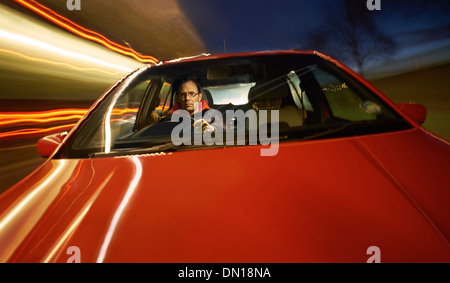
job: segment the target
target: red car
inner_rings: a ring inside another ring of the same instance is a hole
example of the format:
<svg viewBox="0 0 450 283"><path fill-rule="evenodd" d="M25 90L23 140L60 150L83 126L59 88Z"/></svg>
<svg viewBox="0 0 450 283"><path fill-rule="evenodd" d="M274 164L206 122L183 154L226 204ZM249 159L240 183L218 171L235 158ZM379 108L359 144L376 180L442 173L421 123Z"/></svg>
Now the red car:
<svg viewBox="0 0 450 283"><path fill-rule="evenodd" d="M125 77L104 94L70 132L42 138L37 145L40 154L48 159L30 175L0 196L0 262L208 262L257 263L280 262L450 262L450 145L421 127L426 115L425 108L415 104L396 105L366 81L336 60L316 52L280 51L197 57L166 62L141 68ZM198 90L184 93L175 84L177 79L188 75L195 78ZM194 98L203 101L201 111L184 112L181 101Z"/></svg>

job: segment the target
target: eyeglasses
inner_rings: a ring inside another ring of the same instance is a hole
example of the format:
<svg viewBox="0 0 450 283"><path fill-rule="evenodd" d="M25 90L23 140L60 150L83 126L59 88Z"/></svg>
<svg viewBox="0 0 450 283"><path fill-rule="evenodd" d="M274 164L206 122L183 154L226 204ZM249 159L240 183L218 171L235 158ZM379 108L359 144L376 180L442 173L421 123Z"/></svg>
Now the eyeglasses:
<svg viewBox="0 0 450 283"><path fill-rule="evenodd" d="M200 92L197 93L193 92L182 92L184 93L180 93L176 94L180 97L183 98L187 97L192 98L198 95Z"/></svg>

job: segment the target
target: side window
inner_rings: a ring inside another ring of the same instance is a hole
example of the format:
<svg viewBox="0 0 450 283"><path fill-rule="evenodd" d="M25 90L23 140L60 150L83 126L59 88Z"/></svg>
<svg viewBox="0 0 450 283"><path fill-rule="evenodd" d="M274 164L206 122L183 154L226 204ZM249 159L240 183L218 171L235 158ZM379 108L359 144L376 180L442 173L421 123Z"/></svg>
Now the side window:
<svg viewBox="0 0 450 283"><path fill-rule="evenodd" d="M159 94L158 102L157 106L155 110L158 114L160 116L165 116L165 113L169 112L170 106L170 101L171 99L170 94L171 88L171 84L167 83L168 82L163 82L163 84Z"/></svg>
<svg viewBox="0 0 450 283"><path fill-rule="evenodd" d="M333 75L320 69L316 68L313 73L318 82L331 110L333 116L339 118L351 121L356 121L373 120L377 119L377 114L381 113L381 107L376 103L360 97L356 91L352 90L346 82L341 80Z"/></svg>
<svg viewBox="0 0 450 283"><path fill-rule="evenodd" d="M119 96L116 102L107 112L105 118L105 123L109 122L110 132L113 141L114 140L125 137L133 133L133 129L135 124L137 114L144 95L146 92L148 87L151 82L150 80L146 80L128 89ZM108 134L106 130L104 134Z"/></svg>
<svg viewBox="0 0 450 283"><path fill-rule="evenodd" d="M168 83L163 81L159 78L154 78L150 83L146 92L146 96L143 101L141 108L138 114L138 120L135 126L134 131L139 131L145 127L153 125L158 124L160 119L165 116L170 106L170 93L171 85Z"/></svg>

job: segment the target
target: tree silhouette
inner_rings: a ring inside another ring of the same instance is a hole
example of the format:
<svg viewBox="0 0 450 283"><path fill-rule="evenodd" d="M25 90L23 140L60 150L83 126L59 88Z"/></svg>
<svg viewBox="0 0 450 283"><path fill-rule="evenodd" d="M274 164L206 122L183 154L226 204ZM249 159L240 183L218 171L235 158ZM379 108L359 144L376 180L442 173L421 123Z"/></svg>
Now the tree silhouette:
<svg viewBox="0 0 450 283"><path fill-rule="evenodd" d="M385 34L375 25L374 18L376 12L368 11L366 4L367 0L343 0L343 14L337 13L322 26L308 33L302 47L311 48L331 55L339 60L351 65L355 64L359 73L363 74L366 63L370 61L375 61L392 53L395 48L395 43L389 36Z"/></svg>

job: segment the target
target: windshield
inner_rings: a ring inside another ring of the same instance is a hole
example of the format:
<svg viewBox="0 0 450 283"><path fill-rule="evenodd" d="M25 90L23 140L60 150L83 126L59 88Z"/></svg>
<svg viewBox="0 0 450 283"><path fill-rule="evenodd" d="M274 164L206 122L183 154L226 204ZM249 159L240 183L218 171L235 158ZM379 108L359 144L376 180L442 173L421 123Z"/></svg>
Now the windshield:
<svg viewBox="0 0 450 283"><path fill-rule="evenodd" d="M205 59L194 62L182 62L140 69L119 83L92 111L61 149L59 156L65 158L80 158L168 150L189 150L214 146L240 146L261 144L276 139L280 142L376 133L408 128L408 124L373 93L332 63L314 55L285 54L281 55L261 55L215 59ZM180 83L180 78L189 78Z"/></svg>

